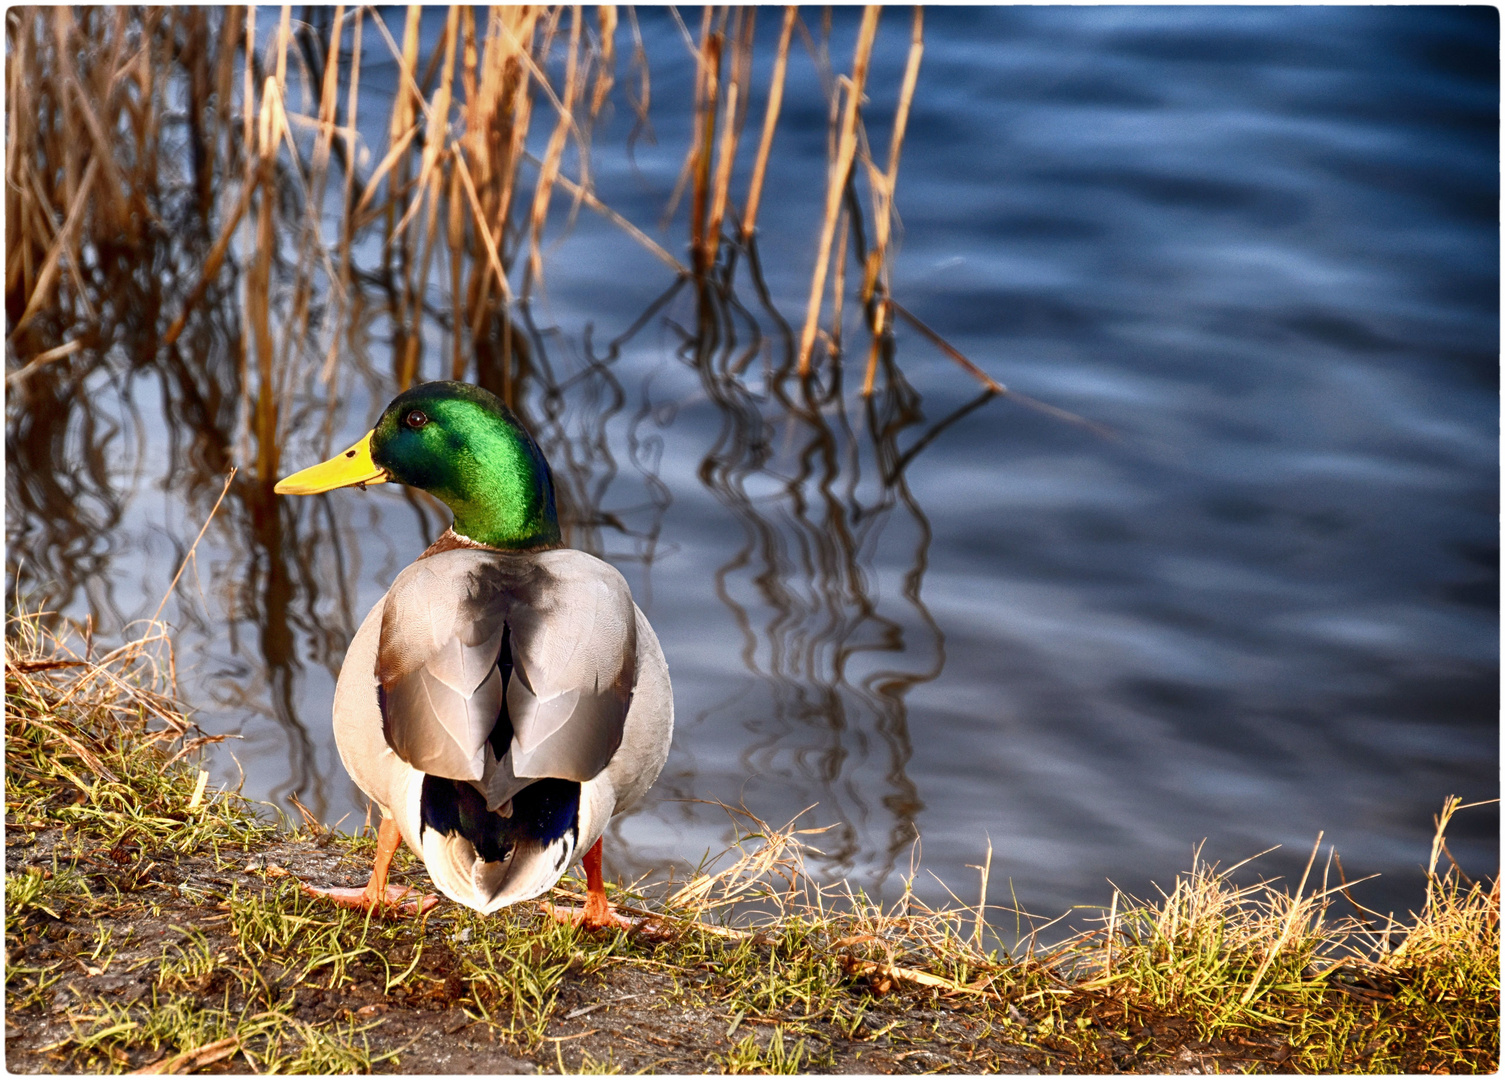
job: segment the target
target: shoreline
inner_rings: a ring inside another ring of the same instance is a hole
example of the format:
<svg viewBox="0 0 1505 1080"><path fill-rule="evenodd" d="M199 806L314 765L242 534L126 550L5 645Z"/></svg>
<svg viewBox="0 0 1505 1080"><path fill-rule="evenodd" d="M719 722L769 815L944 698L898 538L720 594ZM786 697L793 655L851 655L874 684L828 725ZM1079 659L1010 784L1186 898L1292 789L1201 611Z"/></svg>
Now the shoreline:
<svg viewBox="0 0 1505 1080"><path fill-rule="evenodd" d="M675 890L616 891L613 902L652 915L634 933L590 934L554 922L532 901L485 918L445 900L424 918L370 918L307 898L296 881L362 885L373 840L306 826L273 825L239 794L209 790L191 754L205 739L168 692L165 632L89 660L80 643L54 639L36 615L10 618L6 646L7 1065L13 1072L522 1072L600 1071L705 1072L1494 1072L1498 1062L1499 979L1498 882L1468 882L1446 864L1443 831L1458 805L1444 807L1420 914L1403 924L1344 914L1342 891L1234 885L1227 872L1199 866L1156 903L1117 899L1099 928L1021 955L987 943L975 909L931 910L912 897L888 909L816 889L800 871L798 831L753 821L743 844ZM405 849L394 863L394 882L424 886L423 866Z"/></svg>

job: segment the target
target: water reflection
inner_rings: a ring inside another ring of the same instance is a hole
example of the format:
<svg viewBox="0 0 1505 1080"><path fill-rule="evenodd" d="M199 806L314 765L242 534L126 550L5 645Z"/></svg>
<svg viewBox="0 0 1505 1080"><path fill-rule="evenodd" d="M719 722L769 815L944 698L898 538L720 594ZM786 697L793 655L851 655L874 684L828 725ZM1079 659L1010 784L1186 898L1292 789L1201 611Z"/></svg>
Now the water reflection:
<svg viewBox="0 0 1505 1080"><path fill-rule="evenodd" d="M838 825L822 839L829 869L876 887L917 836L915 817L924 804L906 769L912 752L905 696L915 686L936 679L945 663L944 635L920 598L932 528L905 480L904 466L943 429L993 396L986 392L901 445L924 421L920 398L885 351L879 391L865 400L843 390L840 365L828 365L824 379L794 379L795 340L788 324L763 294L757 314L744 304L734 286L738 267L733 260L693 290L693 321L675 322L678 357L696 376L719 421L696 474L740 530L740 542L715 573L715 591L739 629L742 664L766 686L761 694L741 684L724 697L704 704L686 727L686 742L716 714L737 714L747 734L737 754L745 776L801 791L804 803L819 803L821 820ZM885 591L874 571L877 544L911 544L907 567L897 588ZM745 254L750 278L756 287L761 277L755 246ZM688 800L696 794L687 785L675 793Z"/></svg>
<svg viewBox="0 0 1505 1080"><path fill-rule="evenodd" d="M1043 414L996 408L906 325L902 357L884 339L873 398L857 393L868 343L855 301L829 336L849 349L846 381L828 366L808 384L790 374L807 285L811 215L826 169L824 71L791 61L787 120L770 163L769 192L757 248L726 249L704 277L676 279L608 223L583 224L551 254L549 293L512 305L476 269L487 255L464 236L460 273L422 274L376 216L326 264L294 240L269 263L268 330L283 373L263 381L246 250L264 204L251 196L224 272L190 304L200 266L242 191L233 100L193 112L203 159L162 160L161 223L83 267L100 303L38 314L12 344L11 368L64 340L82 347L8 384L8 586L109 631L153 611L233 463L242 470L170 604L186 692L210 730L241 733L248 793L286 803L294 794L328 822L362 811L327 738L331 688L357 620L447 519L426 496L389 490L286 502L269 497L266 459L308 464L360 434L401 385L460 374L494 390L526 416L554 465L569 542L620 565L665 638L680 702L680 737L651 803L619 829L614 871L657 870L721 842L720 814L681 799L721 797L775 819L817 802L830 864L871 887L926 829L925 865L957 885L990 836L1026 907L1050 909L1169 877L1201 836L1218 858L1240 858L1277 839L1303 851L1322 827L1357 872L1384 871L1382 907L1403 909L1441 797L1497 792L1497 234L1422 190L1441 162L1476 210L1498 186L1494 68L1468 76L1479 35L1467 19L1422 9L1274 9L1232 16L1209 7L1169 21L1142 9L1004 9L934 16L901 183L903 302L1001 378L1124 433L1113 447ZM651 228L680 167L682 121L656 111L662 144L591 162L611 205ZM1241 64L1174 64L1143 52L1148 39L1199 52L1235 29L1257 48ZM267 210L296 227L316 191L279 169ZM1475 874L1496 859L1495 820L1485 815L1454 849ZM650 55L682 57L678 27L651 11L642 20ZM654 69L656 103L693 97L685 64ZM160 25L223 42L195 10L168 11ZM846 55L859 14L834 9L832 56ZM903 48L874 55L875 85L897 86ZM636 118L622 108L597 145L618 145ZM350 164L334 140L328 203ZM846 254L849 284L865 253L858 233ZM1083 85L1081 71L1107 72L1111 94ZM1268 59L1309 48L1308 69ZM300 168L318 147L299 127ZM280 385L274 425L261 402ZM477 180L489 216L498 192Z"/></svg>
<svg viewBox="0 0 1505 1080"><path fill-rule="evenodd" d="M905 466L946 426L987 399L986 394L927 427L919 396L886 351L877 392L864 400L843 387L835 364L823 380L793 376L794 336L765 294L749 307L738 293L738 264L731 259L708 280L673 280L620 335L599 344L588 326L577 343L518 306L506 355L481 352L462 374L509 396L538 438L555 471L562 525L570 545L643 567L644 603L652 603L652 570L672 492L657 473L678 409L645 379L629 393L615 369L645 329L669 327L678 356L720 418L696 472L736 526L714 589L740 631L745 669L766 684L766 707L743 719L748 733L738 751L747 774L797 786L841 827L829 835L831 868L850 873L869 851L882 853L871 873L880 882L915 835L914 816L924 804L906 768L912 752L904 695L940 674L945 638L920 597L932 529L905 478ZM41 371L29 380L9 433L13 548L47 553L47 561L12 567L19 588L69 610L82 603L123 625L142 611L108 594L123 565L109 538L128 534L143 475L181 500L182 530L168 536L173 563L185 557L193 523L208 516L231 460L280 460L285 448L254 449L284 429L323 444L410 379L446 375L402 327L396 293L380 284L357 288L339 336L356 359L346 382L367 394L321 394L317 381L288 399L276 426L245 422L237 298L228 293L150 366L119 367L117 352L97 355L82 378L113 392L71 393L72 370ZM211 570L179 594L174 621L197 640L225 639L197 703L239 723L248 759L274 753L286 762L262 796L281 806L302 802L324 819L349 802L343 778L332 778L323 752L325 715L309 683L331 684L363 610L365 535L387 515L407 513L423 544L440 532L448 517L432 499L412 491L380 508L353 497L281 501L254 468L237 475L200 551ZM870 568L878 544L906 546L909 568L890 589ZM151 386L160 398L148 416L134 404L139 388ZM384 375L369 359L379 334L392 366ZM689 727L728 706L700 702ZM761 281L755 251L742 281ZM673 793L689 799L700 793L687 781Z"/></svg>

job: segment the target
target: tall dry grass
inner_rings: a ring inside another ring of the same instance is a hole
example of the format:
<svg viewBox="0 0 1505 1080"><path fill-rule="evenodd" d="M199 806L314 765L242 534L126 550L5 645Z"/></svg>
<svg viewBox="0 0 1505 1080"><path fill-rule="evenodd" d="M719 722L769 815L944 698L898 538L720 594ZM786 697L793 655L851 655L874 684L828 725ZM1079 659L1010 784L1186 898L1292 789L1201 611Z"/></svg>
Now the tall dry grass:
<svg viewBox="0 0 1505 1080"><path fill-rule="evenodd" d="M301 387L337 392L357 314L379 302L392 322L393 380L402 388L420 373L475 379L513 402L533 360L519 317L546 277L548 238L583 209L604 215L717 304L734 291L738 252L757 278L756 228L797 36L819 68L827 62L829 17L813 36L798 8L782 9L767 86L756 87L758 9L708 6L692 46L696 68L693 131L672 208L689 188L687 260L609 207L596 193L590 166L593 131L618 97L647 125L651 86L636 18L616 9L531 5L444 9L442 27L424 38L424 9L414 4L389 26L382 9L341 5L295 19L293 9L13 8L7 15L7 384L23 394L34 375L55 365L76 377L106 349L124 342L146 364L157 351L180 348L190 362L209 332L236 338L239 456L262 481L276 473L292 417L284 403ZM883 9L863 9L850 72L829 79L832 155L824 191L807 192L815 243L810 290L797 349L802 376L826 356L841 361L841 308L850 276L870 333L864 391L871 394L880 348L891 348L895 307L889 296L898 166L923 52L923 18L916 9L884 166L870 157L864 93ZM396 90L384 101L362 70L375 58L396 66ZM447 335L446 358L423 369L423 328L437 321ZM619 85L617 66L626 21L638 79ZM755 96L765 101L756 145L741 137ZM384 144L370 146L359 136L383 115ZM373 241L381 254L374 266L361 264ZM237 325L225 325L224 301L233 301ZM844 269L852 245L856 274Z"/></svg>

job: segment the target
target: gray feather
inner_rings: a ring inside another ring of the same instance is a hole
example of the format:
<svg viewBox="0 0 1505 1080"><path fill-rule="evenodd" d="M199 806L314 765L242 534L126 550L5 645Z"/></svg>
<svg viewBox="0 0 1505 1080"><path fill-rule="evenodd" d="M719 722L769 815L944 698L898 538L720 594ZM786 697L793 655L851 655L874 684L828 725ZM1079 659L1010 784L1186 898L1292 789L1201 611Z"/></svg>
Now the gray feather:
<svg viewBox="0 0 1505 1080"><path fill-rule="evenodd" d="M422 772L472 782L495 810L533 779L545 777L587 781L602 771L620 745L636 667L637 633L635 612L626 583L614 568L582 552L563 550L524 554L457 548L430 556L403 570L390 590L383 614L376 673L383 692L383 716L387 742L400 757ZM489 741L499 720L511 723L513 737L499 759ZM513 673L504 690L498 663L508 629Z"/></svg>

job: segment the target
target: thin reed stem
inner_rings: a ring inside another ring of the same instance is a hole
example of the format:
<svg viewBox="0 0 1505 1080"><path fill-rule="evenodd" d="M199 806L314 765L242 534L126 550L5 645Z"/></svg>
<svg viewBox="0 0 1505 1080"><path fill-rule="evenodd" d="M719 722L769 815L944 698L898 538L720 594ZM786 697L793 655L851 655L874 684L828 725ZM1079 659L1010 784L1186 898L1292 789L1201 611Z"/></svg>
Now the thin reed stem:
<svg viewBox="0 0 1505 1080"><path fill-rule="evenodd" d="M888 255L893 215L893 203L901 152L924 49L923 38L923 8L915 6L910 48L891 134L887 168L880 178L870 166L869 177L872 185L875 226L875 245L869 256L861 295L865 304L871 300L881 270L886 290Z"/></svg>
<svg viewBox="0 0 1505 1080"><path fill-rule="evenodd" d="M846 95L846 105L841 122L835 157L829 166L825 212L798 355L798 370L802 378L809 373L811 352L816 334L832 244L844 190L849 178L857 143L856 130L859 111L881 7L871 4L865 8L855 49L851 78L842 82Z"/></svg>
<svg viewBox="0 0 1505 1080"><path fill-rule="evenodd" d="M740 236L745 244L755 232L769 155L782 103L791 38L798 11L797 6L786 6L765 112L762 133L750 181Z"/></svg>

